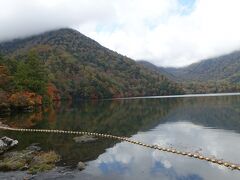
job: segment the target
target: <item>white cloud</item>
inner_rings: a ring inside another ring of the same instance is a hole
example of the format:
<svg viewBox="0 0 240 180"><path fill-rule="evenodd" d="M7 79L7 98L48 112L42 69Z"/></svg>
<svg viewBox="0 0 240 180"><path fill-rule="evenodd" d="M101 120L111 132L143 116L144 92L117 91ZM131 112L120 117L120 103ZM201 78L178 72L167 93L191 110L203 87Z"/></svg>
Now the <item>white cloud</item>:
<svg viewBox="0 0 240 180"><path fill-rule="evenodd" d="M0 41L3 40L35 34L44 31L61 27L73 27L101 43L102 45L135 59L146 59L158 65L167 66L183 66L202 59L227 53L236 50L240 49L240 22L238 21L240 4L240 0L196 0L193 6L191 5L194 0L98 0L28 0L23 1L13 0L0 0Z"/></svg>
<svg viewBox="0 0 240 180"><path fill-rule="evenodd" d="M104 22L107 20L112 18L112 14L114 14L106 1L102 0L95 1L79 0L81 1L75 0L26 0L22 1L16 0L0 0L0 41L6 40L14 38L27 36L45 31L62 27L74 27L79 25L83 26L86 24L91 24L97 22Z"/></svg>
<svg viewBox="0 0 240 180"><path fill-rule="evenodd" d="M240 2L236 0L202 0L198 0L195 4L192 10L189 14L183 15L181 12L182 6L176 1L158 1L158 3L154 2L145 1L145 5L140 3L142 8L136 7L128 10L130 14L125 11L115 10L121 12L124 17L128 15L121 27L112 32L97 32L95 31L88 34L96 39L106 46L135 59L146 59L158 65L169 66L181 66L189 64L205 58L216 56L240 49L240 34L239 36L240 24L238 18L240 14L238 7L240 7ZM143 23L154 19L155 26L152 28L148 28L150 27ZM152 4L152 12L149 8L148 4ZM165 7L156 11L155 12L156 7ZM147 10L152 13L144 14ZM139 10L140 8L143 14Z"/></svg>
<svg viewBox="0 0 240 180"><path fill-rule="evenodd" d="M178 177L186 177L186 179L191 179L192 175L196 175L200 179L239 179L239 174L222 167L215 164L208 163L194 159L168 153L161 152L157 150L153 150L145 148L125 142L121 142L108 149L95 160L88 163L85 172L86 173L95 177L105 177L106 169L115 175L120 175L115 177L115 179L129 179L129 174L132 179L178 179ZM232 131L220 129L214 129L208 128L188 122L180 122L160 124L150 131L138 133L130 138L148 144L157 144L163 147L172 147L179 150L189 152L195 152L201 148L200 154L210 157L223 158L224 161L239 162L240 158L239 154L240 146L238 142L240 135ZM119 164L127 170L117 174L120 168L115 168ZM104 170L100 169L102 164L104 164ZM233 146L235 148L227 148Z"/></svg>

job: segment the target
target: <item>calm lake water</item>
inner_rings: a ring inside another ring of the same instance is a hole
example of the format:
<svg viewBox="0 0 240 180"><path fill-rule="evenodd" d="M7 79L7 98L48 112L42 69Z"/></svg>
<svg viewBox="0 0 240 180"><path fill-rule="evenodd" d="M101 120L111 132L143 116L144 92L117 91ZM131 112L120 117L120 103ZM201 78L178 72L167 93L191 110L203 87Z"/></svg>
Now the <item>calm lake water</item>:
<svg viewBox="0 0 240 180"><path fill-rule="evenodd" d="M200 97L135 99L96 101L80 102L82 103L57 104L53 107L37 113L29 113L3 118L0 120L13 127L56 129L73 130L96 132L123 136L127 136L145 143L152 144L158 144L165 147L174 147L180 150L199 152L202 154L224 159L237 164L240 163L240 96L223 96L215 97ZM59 163L58 168L47 173L42 173L34 177L34 179L111 179L119 180L126 179L143 180L147 179L186 180L219 179L217 180L233 179L240 180L240 172L187 157L167 153L113 140L99 139L95 142L85 143L78 143L74 142L73 135L66 135L12 132L0 131L1 136L5 135L19 140L19 145L16 149L21 150L33 143L39 143L43 150L54 150L61 155L62 159ZM0 172L0 179L9 179L13 178L20 179L26 176L26 172ZM79 161L83 161L87 163L86 169L82 171L77 171L76 166Z"/></svg>

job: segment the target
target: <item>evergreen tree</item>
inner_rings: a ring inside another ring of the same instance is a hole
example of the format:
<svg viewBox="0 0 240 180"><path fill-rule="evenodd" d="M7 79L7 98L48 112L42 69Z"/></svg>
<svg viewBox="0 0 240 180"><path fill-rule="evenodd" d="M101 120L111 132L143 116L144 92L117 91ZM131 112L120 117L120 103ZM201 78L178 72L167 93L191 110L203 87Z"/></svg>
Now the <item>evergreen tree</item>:
<svg viewBox="0 0 240 180"><path fill-rule="evenodd" d="M0 55L0 91L2 90L9 91L13 88L12 79L11 75L10 77L10 73L8 67L8 66L5 65L5 60L1 54Z"/></svg>
<svg viewBox="0 0 240 180"><path fill-rule="evenodd" d="M26 61L21 61L17 66L17 70L15 75L15 79L16 87L20 90L28 90L42 95L45 94L46 90L47 80L47 74L45 69L43 63L41 63L36 53L34 52L30 52L27 57Z"/></svg>
<svg viewBox="0 0 240 180"><path fill-rule="evenodd" d="M0 66L3 66L4 64L4 59L1 53L0 54Z"/></svg>

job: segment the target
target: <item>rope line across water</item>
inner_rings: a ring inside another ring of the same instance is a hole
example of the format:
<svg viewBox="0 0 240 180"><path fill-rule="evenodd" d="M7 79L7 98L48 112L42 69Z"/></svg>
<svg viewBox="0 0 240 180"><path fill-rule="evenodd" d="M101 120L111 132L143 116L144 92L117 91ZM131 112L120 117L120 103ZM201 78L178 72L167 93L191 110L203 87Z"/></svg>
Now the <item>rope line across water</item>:
<svg viewBox="0 0 240 180"><path fill-rule="evenodd" d="M83 135L87 135L104 138L109 138L127 142L138 145L157 150L167 152L184 156L186 156L200 160L206 161L209 162L230 168L233 170L239 170L240 172L240 165L235 164L225 161L214 158L207 157L199 154L200 153L195 153L180 151L173 148L167 148L161 147L157 145L153 145L147 144L137 141L130 139L131 138L117 136L106 134L95 133L78 131L71 131L59 130L39 129L29 129L17 128L13 128L5 126L0 126L0 129L5 130L13 131L26 132L31 132L50 133L68 134Z"/></svg>

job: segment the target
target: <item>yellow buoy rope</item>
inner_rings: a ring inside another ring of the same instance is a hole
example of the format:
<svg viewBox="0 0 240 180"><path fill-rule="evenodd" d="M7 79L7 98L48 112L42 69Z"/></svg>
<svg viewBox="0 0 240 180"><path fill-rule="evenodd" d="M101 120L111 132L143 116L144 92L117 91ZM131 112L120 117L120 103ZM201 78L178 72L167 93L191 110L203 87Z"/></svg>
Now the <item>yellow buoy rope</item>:
<svg viewBox="0 0 240 180"><path fill-rule="evenodd" d="M186 156L200 160L207 161L211 163L218 164L218 165L227 167L232 169L233 170L240 170L240 165L214 158L207 157L202 155L198 153L186 152L177 150L177 149L172 148L168 148L162 147L158 145L153 145L147 144L137 141L131 139L127 137L123 137L106 134L95 133L78 131L70 131L60 130L40 129L31 129L17 128L13 128L6 126L0 126L0 129L5 130L13 131L26 132L30 132L49 133L70 134L81 135L88 135L96 137L104 138L117 139L115 140L125 141L134 144L138 145L157 150L167 152L184 156Z"/></svg>

